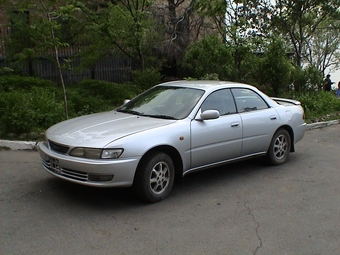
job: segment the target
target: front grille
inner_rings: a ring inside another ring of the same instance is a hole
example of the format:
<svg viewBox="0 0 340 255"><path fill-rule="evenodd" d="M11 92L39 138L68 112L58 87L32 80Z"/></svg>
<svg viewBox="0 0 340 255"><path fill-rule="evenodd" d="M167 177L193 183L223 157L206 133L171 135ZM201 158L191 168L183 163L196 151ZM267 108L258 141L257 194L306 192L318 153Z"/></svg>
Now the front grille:
<svg viewBox="0 0 340 255"><path fill-rule="evenodd" d="M80 172L68 169L62 168L54 163L51 164L51 161L48 161L44 159L40 159L42 160L42 164L45 169L56 174L60 176L63 176L67 178L85 182L89 181L88 180L88 174L83 172Z"/></svg>
<svg viewBox="0 0 340 255"><path fill-rule="evenodd" d="M50 148L54 151L59 153L66 154L68 152L69 148L68 146L63 145L55 143L51 141L49 141Z"/></svg>

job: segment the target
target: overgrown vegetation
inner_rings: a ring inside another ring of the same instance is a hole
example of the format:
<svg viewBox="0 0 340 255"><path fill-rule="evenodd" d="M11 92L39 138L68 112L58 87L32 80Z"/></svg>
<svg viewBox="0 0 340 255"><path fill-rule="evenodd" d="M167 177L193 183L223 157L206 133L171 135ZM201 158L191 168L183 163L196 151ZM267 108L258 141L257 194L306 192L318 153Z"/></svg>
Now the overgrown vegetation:
<svg viewBox="0 0 340 255"><path fill-rule="evenodd" d="M27 0L21 1L1 0L0 5L4 23L0 35L0 52L3 62L0 71L0 107L0 135L4 136L11 132L40 132L52 124L66 118L112 109L122 103L125 98L130 98L166 78L164 70L172 69L169 79L183 79L189 76L193 79L213 79L228 80L253 84L271 96L287 96L301 101L305 109L308 121L339 111L339 101L330 93L322 93L322 83L326 72L338 69L340 65L340 17L339 0L293 1L284 0L278 1L256 0L247 1L225 0L209 0L163 1L141 0L116 1L108 0L96 1L74 0ZM90 72L107 54L129 59L131 74L129 82L135 85L88 80L65 86L63 79L67 72ZM58 72L58 85L38 78L20 77L28 75L33 77L37 74L33 63L42 58L49 59ZM14 74L22 76L8 76Z"/></svg>
<svg viewBox="0 0 340 255"><path fill-rule="evenodd" d="M313 91L308 91L306 92L293 92L285 94L284 96L300 101L304 109L306 117L306 120L309 124L310 122L323 121L333 119L340 119L340 99L336 97L333 92Z"/></svg>
<svg viewBox="0 0 340 255"><path fill-rule="evenodd" d="M59 82L64 91L64 103L66 108L66 93L63 84L63 71L89 71L108 53L131 60L132 68L135 72L158 72L166 67L174 67L179 78L190 76L197 79L209 73L217 73L220 80L230 80L266 86L270 83L273 92L277 94L286 89L288 80L298 92L304 88L300 78L309 69L313 69L315 74L322 79L325 75L326 70L336 70L339 66L340 27L339 0L293 1L284 0L278 1L256 0L243 1L231 0L209 0L163 1L141 0L116 1L108 0L96 1L74 0L27 0L23 1L1 0L0 4L4 12L10 33L2 33L0 42L5 50L6 65L16 73L24 72L34 75L33 60L42 56L52 61L59 72ZM69 53L64 57L66 48Z"/></svg>
<svg viewBox="0 0 340 255"><path fill-rule="evenodd" d="M49 81L37 78L14 76L0 76L0 138L6 138L17 137L24 132L29 135L21 138L25 139L30 138L30 133L35 133L34 139L38 139L37 135L42 134L45 129L58 122L64 120L63 105L63 97L61 88L54 85ZM68 88L69 111L70 117L75 117L98 112L111 110L122 104L123 100L128 98L132 98L143 90L139 86L128 84L115 84L107 82L91 80L85 80ZM292 92L281 95L301 101L307 117L307 122L332 118L340 118L337 114L340 113L340 100L335 97L333 93L325 92L310 91L308 92ZM218 79L217 74L207 74L201 79Z"/></svg>
<svg viewBox="0 0 340 255"><path fill-rule="evenodd" d="M0 76L0 137L7 138L9 133L16 136L22 133L43 133L45 129L52 125L65 119L63 109L63 94L61 88L54 85L49 81L44 80L37 78L14 76ZM90 80L85 80L77 84L68 88L69 111L69 117L74 117L104 111L111 110L120 105L124 99L133 97L140 92L140 88L136 86L127 84L115 84L107 82Z"/></svg>

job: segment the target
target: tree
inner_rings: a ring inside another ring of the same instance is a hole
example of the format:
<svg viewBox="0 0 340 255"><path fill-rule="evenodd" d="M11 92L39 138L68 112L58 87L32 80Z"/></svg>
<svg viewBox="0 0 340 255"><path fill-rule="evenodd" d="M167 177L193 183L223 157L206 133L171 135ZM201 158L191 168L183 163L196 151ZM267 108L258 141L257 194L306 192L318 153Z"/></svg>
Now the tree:
<svg viewBox="0 0 340 255"><path fill-rule="evenodd" d="M102 57L110 52L114 52L122 56L129 57L134 62L136 67L144 69L158 64L154 58L153 51L159 42L158 27L149 10L152 3L150 0L125 0L109 1L105 0L100 6L95 7L85 4L89 1L76 1L75 4L82 12L82 17L86 25L83 29L83 34L78 40L78 42L88 46L81 56L87 58L83 63L88 66L92 65Z"/></svg>
<svg viewBox="0 0 340 255"><path fill-rule="evenodd" d="M339 21L340 17L339 0L332 0L328 1L318 0L309 1L305 0L247 0L240 1L236 0L218 1L198 0L203 14L214 18L216 24L221 24L219 31L225 31L225 37L229 46L234 49L234 64L240 75L235 78L240 79L243 73L240 68L244 62L249 62L245 57L244 53L251 51L261 53L264 49L267 42L274 35L280 35L288 43L287 53L293 52L294 56L293 60L297 68L304 69L313 69L313 65L323 72L327 68L331 68L336 69L339 65ZM225 8L225 15L223 20L223 8ZM217 9L216 6L224 6ZM312 65L307 68L307 64Z"/></svg>
<svg viewBox="0 0 340 255"><path fill-rule="evenodd" d="M332 69L332 68L336 69L340 67L340 39L339 35L340 31L340 19L336 20L333 18L328 18L320 23L320 27L316 30L312 37L307 41L306 54L306 58L309 64L317 68L321 72L323 77L325 76L325 70L329 68Z"/></svg>
<svg viewBox="0 0 340 255"><path fill-rule="evenodd" d="M323 74L316 67L312 65L308 65L302 69L298 67L295 67L292 71L294 82L293 80L295 90L299 92L304 91L309 91L307 90L313 91L322 90L323 82Z"/></svg>
<svg viewBox="0 0 340 255"><path fill-rule="evenodd" d="M156 0L151 10L158 23L162 28L159 32L163 38L162 44L156 50L157 54L166 60L165 65L175 66L183 60L187 47L204 36L207 30L206 23L202 16L198 15L196 5L197 0L170 0L164 1Z"/></svg>
<svg viewBox="0 0 340 255"><path fill-rule="evenodd" d="M32 65L32 60L41 56L49 57L52 62L56 64L59 76L59 82L62 88L63 93L65 118L68 119L68 111L66 91L63 76L62 66L59 59L59 49L62 47L68 47L67 43L63 41L61 30L61 26L59 20L65 16L65 9L70 8L66 5L63 5L64 1L52 0L25 0L18 3L13 3L9 1L4 4L11 10L12 33L9 38L9 60L13 62L19 62L28 61L30 75L35 74Z"/></svg>
<svg viewBox="0 0 340 255"><path fill-rule="evenodd" d="M223 43L219 37L214 35L205 37L201 40L194 43L189 47L185 55L184 62L184 66L188 68L195 78L200 78L207 74L217 73L219 79L222 80L230 78L233 69L232 62L229 60L232 59L232 53L231 49L227 48L225 43Z"/></svg>
<svg viewBox="0 0 340 255"><path fill-rule="evenodd" d="M273 13L272 22L273 28L280 32L283 36L287 36L294 51L295 55L295 64L301 68L306 60L307 43L314 35L324 21L330 17L335 18L339 16L339 8L340 0L331 0L327 1L321 0L315 0L311 1L307 0L275 0L273 6Z"/></svg>
<svg viewBox="0 0 340 255"><path fill-rule="evenodd" d="M227 8L227 1L225 0L217 0L213 1L207 0L197 0L196 3L195 7L197 10L198 14L202 17L205 22L207 27L212 31L216 31L220 34L222 38L226 38L227 20L226 12Z"/></svg>
<svg viewBox="0 0 340 255"><path fill-rule="evenodd" d="M271 88L273 96L279 96L283 92L288 91L288 87L292 80L292 75L293 68L287 56L287 52L286 48L282 39L277 37L273 37L270 43L267 48L264 52L264 56L260 61L257 72L260 84Z"/></svg>
<svg viewBox="0 0 340 255"><path fill-rule="evenodd" d="M268 25L264 25L267 19L266 12L267 5L258 1L221 1L197 0L195 7L196 7L198 14L202 16L207 27L211 28L210 33L218 31L222 47L228 49L229 54L229 58L220 58L204 46L203 52L207 50L215 59L209 57L204 59L213 61L205 64L204 66L210 65L215 66L214 61L218 65L222 67L228 66L228 72L225 71L223 76L230 80L245 82L254 82L254 70L258 60L257 56L258 52L262 50L263 38ZM221 76L220 71L216 72ZM185 59L188 60L188 54ZM191 51L192 47L188 49Z"/></svg>
<svg viewBox="0 0 340 255"><path fill-rule="evenodd" d="M60 39L56 33L60 26L56 20L62 12L54 9L58 7L53 5L53 0L52 5L48 6L42 1L44 0L39 0L39 2L34 1L37 7L40 3L42 11L46 14L46 20L42 19L42 24L48 28L50 35L46 34L50 45L44 45L46 50L52 49L54 52L54 60L57 66L59 77L60 84L62 88L63 93L64 107L65 118L68 119L68 113L67 98L65 85L63 77L62 67L59 58L59 47L68 46L68 43L62 43Z"/></svg>

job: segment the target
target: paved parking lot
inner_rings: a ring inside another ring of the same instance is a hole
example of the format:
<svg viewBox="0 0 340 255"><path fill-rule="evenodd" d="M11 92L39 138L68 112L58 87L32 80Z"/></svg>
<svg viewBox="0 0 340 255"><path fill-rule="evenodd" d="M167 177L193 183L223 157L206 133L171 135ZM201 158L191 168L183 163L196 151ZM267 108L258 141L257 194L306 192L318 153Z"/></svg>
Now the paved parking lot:
<svg viewBox="0 0 340 255"><path fill-rule="evenodd" d="M76 185L54 178L44 171L40 165L37 151L0 151L0 183L1 187L0 208L1 212L0 241L0 254L14 254L243 254L260 254L333 255L340 254L340 157L340 124L329 127L307 131L305 138L296 147L296 152L290 155L290 159L286 164L275 167L268 167L259 160L253 160L204 171L186 176L183 183L175 185L171 195L165 200L156 204L144 204L135 199L129 189L98 189Z"/></svg>

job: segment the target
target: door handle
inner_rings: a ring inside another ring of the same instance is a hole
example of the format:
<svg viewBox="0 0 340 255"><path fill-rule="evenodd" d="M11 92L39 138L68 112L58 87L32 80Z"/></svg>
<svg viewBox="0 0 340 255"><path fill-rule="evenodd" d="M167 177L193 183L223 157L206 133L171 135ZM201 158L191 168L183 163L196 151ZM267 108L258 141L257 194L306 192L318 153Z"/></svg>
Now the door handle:
<svg viewBox="0 0 340 255"><path fill-rule="evenodd" d="M230 124L232 128L233 127L237 127L241 124L239 122L235 122Z"/></svg>
<svg viewBox="0 0 340 255"><path fill-rule="evenodd" d="M276 120L278 118L276 116L272 116L271 115L270 120Z"/></svg>

